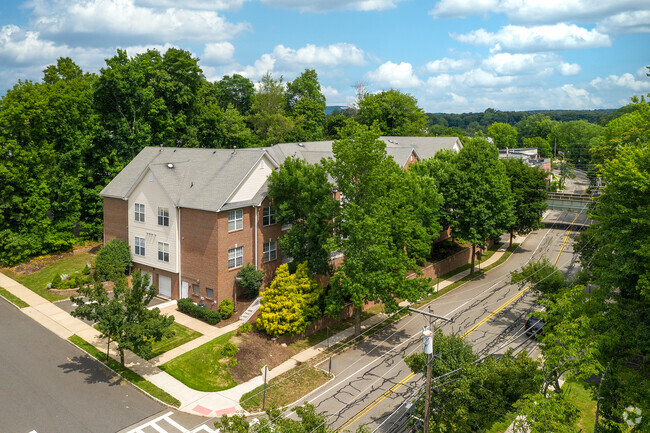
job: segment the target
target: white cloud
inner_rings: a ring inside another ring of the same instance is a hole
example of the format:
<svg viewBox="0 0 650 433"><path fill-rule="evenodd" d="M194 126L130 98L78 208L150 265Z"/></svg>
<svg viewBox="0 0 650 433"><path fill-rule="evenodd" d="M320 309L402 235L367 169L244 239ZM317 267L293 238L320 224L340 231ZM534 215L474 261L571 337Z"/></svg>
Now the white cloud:
<svg viewBox="0 0 650 433"><path fill-rule="evenodd" d="M489 46L492 52L508 51L513 52L530 52L579 49L610 46L611 42L609 36L601 33L594 29L590 30L571 24L560 23L555 25L528 27L509 25L494 33L481 29L464 34L450 34L454 39L474 45Z"/></svg>
<svg viewBox="0 0 650 433"><path fill-rule="evenodd" d="M245 65L247 66L235 65L231 66L225 74L228 75L235 74L239 74L252 80L259 80L265 73L274 71L276 61L271 54L263 54L259 59L255 61L253 65Z"/></svg>
<svg viewBox="0 0 650 433"><path fill-rule="evenodd" d="M136 5L134 0L76 0L72 1L56 0L48 4L42 0L35 0L31 22L34 29L54 40L78 41L82 36L84 44L105 44L107 39L130 43L149 43L187 41L211 42L230 39L242 31L249 29L249 25L245 23L232 24L214 11L167 8L154 9Z"/></svg>
<svg viewBox="0 0 650 433"><path fill-rule="evenodd" d="M162 8L160 7L170 8L174 8L208 10L223 10L232 11L239 10L247 0L181 0L138 0L138 4L144 6Z"/></svg>
<svg viewBox="0 0 650 433"><path fill-rule="evenodd" d="M414 74L412 66L410 63L403 62L398 64L389 61L379 66L375 71L370 71L365 75L369 80L381 86L383 85L398 88L411 88L420 86L423 82Z"/></svg>
<svg viewBox="0 0 650 433"><path fill-rule="evenodd" d="M290 9L297 9L303 12L323 12L337 10L378 11L395 8L399 2L405 0L261 0L262 3L270 7Z"/></svg>
<svg viewBox="0 0 650 433"><path fill-rule="evenodd" d="M514 54L506 53L498 53L491 56L484 60L482 66L489 70L493 71L500 75L548 75L556 72L562 75L574 75L580 72L580 65L565 63L560 56L554 53L518 53Z"/></svg>
<svg viewBox="0 0 650 433"><path fill-rule="evenodd" d="M631 13L638 11L648 10L647 0L508 0L441 0L435 4L430 13L434 18L462 18L474 15L505 14L510 22L518 24L550 24L567 21L592 23L619 14Z"/></svg>
<svg viewBox="0 0 650 433"><path fill-rule="evenodd" d="M616 88L622 88L632 92L646 92L650 91L650 80L644 77L640 79L635 78L633 74L629 73L625 73L619 76L617 75L610 75L605 78L598 77L590 82L590 86L599 90L608 90Z"/></svg>
<svg viewBox="0 0 650 433"><path fill-rule="evenodd" d="M643 11L634 11L617 14L607 18L597 24L597 28L600 32L617 34L626 33L650 33L650 10L645 10Z"/></svg>
<svg viewBox="0 0 650 433"><path fill-rule="evenodd" d="M427 73L434 74L452 72L466 70L472 67L476 64L475 60L470 58L456 59L449 58L445 57L446 58L431 61L425 64L424 69Z"/></svg>
<svg viewBox="0 0 650 433"><path fill-rule="evenodd" d="M312 65L335 66L350 65L359 66L365 64L364 51L351 44L345 43L338 43L325 46L318 46L310 44L296 50L282 45L276 46L273 51L273 57L281 63L285 65Z"/></svg>
<svg viewBox="0 0 650 433"><path fill-rule="evenodd" d="M232 60L235 50L234 46L229 42L220 42L216 43L210 43L205 45L202 58L201 56L202 63L205 62L209 64L226 64L232 62Z"/></svg>

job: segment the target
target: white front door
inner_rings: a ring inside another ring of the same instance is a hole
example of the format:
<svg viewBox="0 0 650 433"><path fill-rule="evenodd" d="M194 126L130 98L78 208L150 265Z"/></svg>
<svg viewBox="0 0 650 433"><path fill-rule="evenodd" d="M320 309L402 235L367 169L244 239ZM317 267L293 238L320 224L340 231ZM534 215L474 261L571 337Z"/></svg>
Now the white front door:
<svg viewBox="0 0 650 433"><path fill-rule="evenodd" d="M158 291L159 295L163 297L171 298L171 278L160 275L159 274L158 281L159 279L159 284Z"/></svg>
<svg viewBox="0 0 650 433"><path fill-rule="evenodd" d="M184 281L182 283L181 298L185 298L189 297L189 286L188 282Z"/></svg>

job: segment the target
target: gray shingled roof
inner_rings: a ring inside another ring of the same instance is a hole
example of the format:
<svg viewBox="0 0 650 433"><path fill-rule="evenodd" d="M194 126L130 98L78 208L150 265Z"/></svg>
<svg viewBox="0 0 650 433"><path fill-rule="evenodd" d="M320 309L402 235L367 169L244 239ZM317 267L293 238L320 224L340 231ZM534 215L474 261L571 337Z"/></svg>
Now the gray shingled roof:
<svg viewBox="0 0 650 433"><path fill-rule="evenodd" d="M266 148L239 149L235 152L230 149L211 149L155 147L146 147L101 191L100 196L126 199L149 168L175 206L213 211L244 207L259 204L267 194L268 184L264 184L251 200L244 202L226 203L229 198L264 154L268 155L275 164L281 164L287 157L298 157L310 163L318 163L324 158L333 157L332 146L333 141L318 141L320 142L282 143ZM400 166L404 166L414 150L420 159L430 158L440 149L452 149L455 144L462 147L457 137L380 137L386 144L386 151Z"/></svg>
<svg viewBox="0 0 650 433"><path fill-rule="evenodd" d="M133 188L149 168L176 206L216 211L222 208L225 203L266 151L265 148L240 149L235 152L229 149L163 148L146 147L101 191L100 196L119 198L126 198ZM169 168L167 164L172 164L174 168Z"/></svg>

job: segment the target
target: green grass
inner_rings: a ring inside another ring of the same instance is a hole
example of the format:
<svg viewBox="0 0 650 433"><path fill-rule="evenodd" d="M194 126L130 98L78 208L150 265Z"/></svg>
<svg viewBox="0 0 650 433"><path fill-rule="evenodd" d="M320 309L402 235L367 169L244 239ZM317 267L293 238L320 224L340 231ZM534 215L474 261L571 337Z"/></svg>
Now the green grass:
<svg viewBox="0 0 650 433"><path fill-rule="evenodd" d="M106 360L106 355L87 342L77 335L73 335L68 339L74 344L90 354L92 356L102 362L114 371L118 373L128 381L152 396L165 403L175 407L180 407L180 401L150 382L128 368L122 366L119 362L112 359Z"/></svg>
<svg viewBox="0 0 650 433"><path fill-rule="evenodd" d="M160 366L160 368L191 388L196 390L208 392L220 391L234 387L236 383L230 374L227 367L227 357L222 356L221 350L225 344L234 335L234 331L220 336Z"/></svg>
<svg viewBox="0 0 650 433"><path fill-rule="evenodd" d="M267 385L265 399L263 391L264 386L262 385L243 395L240 400L241 407L250 412L257 412L263 410L262 405L264 399L264 409L273 408L280 408L291 404L328 381L331 377L325 372L319 369L312 367L298 366L269 381Z"/></svg>
<svg viewBox="0 0 650 433"><path fill-rule="evenodd" d="M51 302L68 298L68 296L57 295L47 291L47 284L52 282L55 275L66 274L70 275L77 271L82 271L86 264L91 261L91 255L88 253L82 253L62 258L35 273L27 275L20 275L6 269L3 271L6 275L22 284L39 295Z"/></svg>
<svg viewBox="0 0 650 433"><path fill-rule="evenodd" d="M1 287L0 288L0 296L4 297L5 299L14 304L20 308L24 308L30 306L26 302L16 296L7 290Z"/></svg>
<svg viewBox="0 0 650 433"><path fill-rule="evenodd" d="M591 393L586 383L570 380L562 386L568 391L568 397L577 407L580 411L580 417L578 421L578 427L580 427L582 431L590 432L594 430L596 405L596 401L592 397Z"/></svg>
<svg viewBox="0 0 650 433"><path fill-rule="evenodd" d="M200 332L192 330L184 326L177 323L172 323L171 328L175 333L174 337L164 338L161 341L152 343L152 348L151 355L145 359L149 360L199 337L202 335Z"/></svg>

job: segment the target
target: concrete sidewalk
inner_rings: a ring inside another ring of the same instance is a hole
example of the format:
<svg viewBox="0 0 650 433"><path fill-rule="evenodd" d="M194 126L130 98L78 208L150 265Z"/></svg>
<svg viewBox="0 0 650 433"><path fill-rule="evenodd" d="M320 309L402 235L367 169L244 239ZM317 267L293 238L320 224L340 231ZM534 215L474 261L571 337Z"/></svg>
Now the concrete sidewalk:
<svg viewBox="0 0 650 433"><path fill-rule="evenodd" d="M193 390L157 367L223 334L237 329L242 322L238 321L222 328L218 328L192 318L177 311L175 305L163 306L162 312L174 316L178 323L202 333L202 336L167 352L149 361L144 360L131 352L127 351L125 357L126 366L176 398L181 402L180 411L206 416L217 416L243 411L238 402L244 394L263 384L263 376L258 376L245 383L220 392L204 392ZM106 341L100 337L97 330L58 307L0 272L0 285L30 305L20 310L25 313L60 337L66 339L76 334L104 353L106 349ZM349 328L297 354L272 370L268 371L267 380L274 378L302 363L309 361L332 346L353 336L354 328ZM441 290L467 276L470 271L466 270L436 284L436 290ZM382 313L373 316L362 322L362 330L368 329L385 319L386 315ZM505 242L491 257L481 263L482 267L488 266L498 260L508 248ZM111 345L111 357L119 361L119 355L114 345ZM521 242L524 238L518 238L514 242ZM406 306L409 302L402 302L400 306Z"/></svg>

